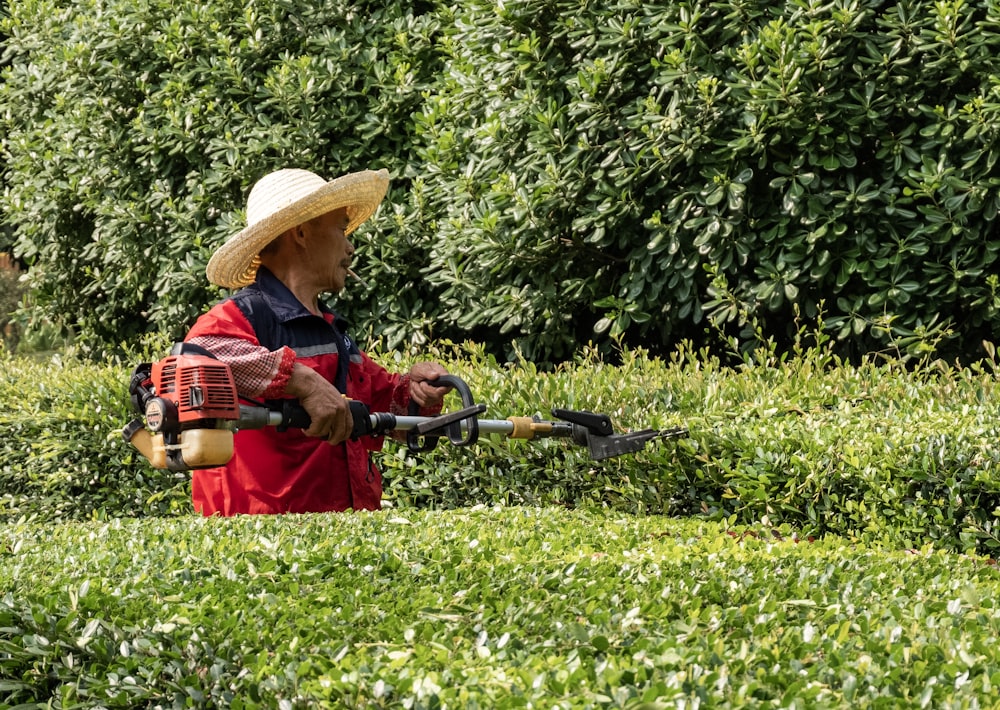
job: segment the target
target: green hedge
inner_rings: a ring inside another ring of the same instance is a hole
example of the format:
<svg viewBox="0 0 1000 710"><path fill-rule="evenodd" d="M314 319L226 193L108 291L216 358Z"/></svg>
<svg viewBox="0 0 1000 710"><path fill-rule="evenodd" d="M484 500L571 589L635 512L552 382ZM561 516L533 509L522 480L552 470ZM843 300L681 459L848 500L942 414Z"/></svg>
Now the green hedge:
<svg viewBox="0 0 1000 710"><path fill-rule="evenodd" d="M618 432L686 425L689 438L649 444L643 452L601 462L592 462L586 449L557 438L528 442L484 435L476 446L461 449L442 441L434 451L417 455L390 441L379 457L386 484L386 504L397 509L453 509L478 505L557 506L644 515L696 516L738 524L789 525L807 535L828 535L914 547L930 542L952 550L1000 550L1000 426L995 417L1000 398L993 365L959 371L931 365L911 372L897 364L846 366L815 345L786 360L765 351L735 370L701 352L683 350L666 362L634 349L620 352L621 364L609 365L593 350L553 372L541 373L531 363L501 364L480 346L439 344L431 353L468 383L477 400L487 405L486 419L538 414L549 420L553 406L609 413ZM50 521L113 517L177 516L190 514L188 476L155 470L120 440L120 429L131 417L126 390L130 367L74 361L39 363L4 356L0 402L0 519ZM406 357L377 355L390 369L408 368ZM449 395L448 409L459 406L456 395Z"/></svg>
<svg viewBox="0 0 1000 710"><path fill-rule="evenodd" d="M0 526L0 704L69 708L464 708L655 709L674 707L808 708L891 707L977 708L994 705L1000 659L997 574L989 561L926 548L910 551L867 548L833 537L812 542L781 529L745 528L655 516L642 518L551 509L508 508L437 512L251 517L206 521L187 519Z"/></svg>
<svg viewBox="0 0 1000 710"><path fill-rule="evenodd" d="M701 339L700 321L745 325L757 319L771 336L792 339L794 307L812 319L826 306L828 328L863 352L909 336L915 352L926 346L967 357L996 332L1000 317L997 159L1000 21L995 3L643 2L629 0L582 7L568 0L520 0L499 6L473 1L463 5L448 47L450 71L418 120L426 139L421 155L441 178L436 185L437 209L446 215L430 278L442 286L449 319L533 334L538 355L571 351L580 332L626 333L660 344L684 335Z"/></svg>
<svg viewBox="0 0 1000 710"><path fill-rule="evenodd" d="M584 5L568 0L512 0L502 3L364 3L263 0L247 7L168 2L23 0L11 7L0 106L8 189L0 202L5 221L16 227L17 251L31 262L37 302L45 315L78 328L85 341L112 346L146 328L178 335L217 294L206 285L202 270L209 253L234 230L249 184L269 169L292 163L329 175L366 167L387 167L395 178L386 207L359 237L359 269L373 290L347 293L344 306L363 330L393 346L439 338L485 342L504 357L559 362L596 334L666 350L684 338L707 344L706 321L750 343L755 326L784 345L794 340L794 313L812 319L825 310L825 326L850 355L902 344L909 352L975 361L1000 324L997 150L1000 26L996 3L917 0L883 3L616 2Z"/></svg>
<svg viewBox="0 0 1000 710"><path fill-rule="evenodd" d="M153 470L140 455L124 445L120 431L131 418L128 391L129 370L123 366L103 365L67 360L35 361L0 353L0 478L0 521L30 520L53 521L94 518L159 516L186 513L191 509L188 475Z"/></svg>

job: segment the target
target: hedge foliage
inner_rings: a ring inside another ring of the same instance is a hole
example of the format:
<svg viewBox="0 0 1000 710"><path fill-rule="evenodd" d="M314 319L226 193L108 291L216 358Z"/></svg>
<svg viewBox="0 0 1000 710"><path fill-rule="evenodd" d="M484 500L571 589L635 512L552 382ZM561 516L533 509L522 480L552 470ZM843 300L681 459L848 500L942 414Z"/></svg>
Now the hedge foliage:
<svg viewBox="0 0 1000 710"><path fill-rule="evenodd" d="M551 347L571 345L567 322L664 341L677 331L688 334L705 316L717 322L762 321L771 335L792 336L793 305L810 318L828 308L827 326L866 351L913 334L924 344L951 329L963 336L958 351L994 334L998 320L998 130L1000 126L1000 13L993 2L640 2L586 3L528 0L510 3L469 2L448 45L451 71L419 120L442 140L452 135L459 145L440 160L433 141L427 161L444 177L442 212L454 193L458 199L435 254L436 280L468 322L525 328ZM477 293L485 301L482 309L466 308ZM599 323L587 317L597 306L606 314Z"/></svg>
<svg viewBox="0 0 1000 710"><path fill-rule="evenodd" d="M693 520L607 515L557 509L493 508L445 512L393 511L387 513L89 522L54 526L21 524L0 527L0 702L17 707L133 709L138 708L467 708L583 710L608 707L643 710L683 707L806 708L885 707L981 708L994 706L1000 678L1000 580L988 560L927 548L906 551L869 548L832 537L812 542L775 528L739 528Z"/></svg>
<svg viewBox="0 0 1000 710"><path fill-rule="evenodd" d="M272 168L294 163L329 176L366 167L387 167L395 178L387 204L359 238L359 270L373 289L344 296L360 329L392 345L438 337L483 340L508 357L559 361L596 334L665 349L687 337L705 343L705 324L791 342L795 309L809 319L825 311L825 325L850 354L901 344L910 351L974 360L1000 324L997 139L1000 122L1000 11L992 0L681 2L523 0L434 3L263 0L243 6L157 0L23 0L10 7L0 108L7 187L0 208L16 232L18 252L30 261L41 313L76 327L87 340L115 344L147 328L178 335L217 294L206 285L202 270L210 252L236 229L249 184Z"/></svg>
<svg viewBox="0 0 1000 710"><path fill-rule="evenodd" d="M142 517L181 514L191 511L188 475L154 470L140 456L124 445L120 431L131 418L128 390L129 369L116 365L87 363L71 360L39 361L17 358L0 351L0 484L0 520L13 521L21 518L46 522L112 517Z"/></svg>
<svg viewBox="0 0 1000 710"><path fill-rule="evenodd" d="M483 435L475 446L463 449L442 441L433 451L417 455L390 441L377 459L385 477L386 505L399 509L455 509L477 505L554 506L632 514L705 517L730 524L790 526L805 535L830 535L915 548L927 543L952 550L994 552L1000 548L1000 428L996 416L1000 395L992 360L973 369L953 370L934 365L911 370L896 363L845 366L833 359L826 347L799 340L799 355L786 360L767 350L733 370L706 353L684 349L666 361L639 350L622 350L619 365L610 365L594 349L549 373L528 362L504 365L478 345L436 345L432 353L467 382L489 419L536 414L550 420L553 406L608 413L619 431L687 426L689 438L649 444L636 454L594 463L586 449L557 438L528 442ZM131 367L73 361L38 363L1 355L0 400L6 403L0 414L0 520L54 521L114 517L178 516L190 514L188 476L156 471L120 440L120 429L131 417L126 390ZM376 355L389 369L407 370L411 362L401 355ZM448 409L460 406L456 395L449 395Z"/></svg>

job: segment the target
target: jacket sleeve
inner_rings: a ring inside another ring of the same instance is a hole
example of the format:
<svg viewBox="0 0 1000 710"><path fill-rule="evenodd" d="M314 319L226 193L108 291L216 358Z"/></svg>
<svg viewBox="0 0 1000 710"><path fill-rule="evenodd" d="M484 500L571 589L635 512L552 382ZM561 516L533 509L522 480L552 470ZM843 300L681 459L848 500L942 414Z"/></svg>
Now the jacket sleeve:
<svg viewBox="0 0 1000 710"><path fill-rule="evenodd" d="M288 383L296 358L295 352L287 346L275 351L268 350L260 344L249 323L237 306L229 300L217 305L198 319L185 338L186 342L199 345L230 366L236 386L240 396L254 398L266 398L279 397Z"/></svg>
<svg viewBox="0 0 1000 710"><path fill-rule="evenodd" d="M410 380L409 375L391 373L370 359L366 354L362 352L362 366L372 383L371 394L371 405L374 411L384 411L399 415L409 414L410 396ZM433 416L441 412L442 407L440 404L433 407L421 407L417 413L421 416Z"/></svg>

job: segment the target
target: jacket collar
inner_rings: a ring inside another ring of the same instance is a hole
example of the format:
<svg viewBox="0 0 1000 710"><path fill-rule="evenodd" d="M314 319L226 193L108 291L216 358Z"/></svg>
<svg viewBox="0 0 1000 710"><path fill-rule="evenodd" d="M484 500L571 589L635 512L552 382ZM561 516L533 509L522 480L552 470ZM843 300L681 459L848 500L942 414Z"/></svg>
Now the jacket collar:
<svg viewBox="0 0 1000 710"><path fill-rule="evenodd" d="M265 267L261 266L257 272L255 284L279 321L284 322L299 318L316 317L294 295L287 286ZM322 313L334 315L335 322L342 328L348 325L347 321L328 308L321 300L319 306Z"/></svg>

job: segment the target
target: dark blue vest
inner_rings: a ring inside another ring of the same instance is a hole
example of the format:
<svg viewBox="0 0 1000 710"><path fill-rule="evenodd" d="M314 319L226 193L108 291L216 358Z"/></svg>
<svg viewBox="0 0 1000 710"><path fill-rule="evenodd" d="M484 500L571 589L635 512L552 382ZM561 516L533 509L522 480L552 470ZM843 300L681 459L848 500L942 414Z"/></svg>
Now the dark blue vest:
<svg viewBox="0 0 1000 710"><path fill-rule="evenodd" d="M289 289L268 270L262 267L258 271L255 283L242 289L230 297L250 323L261 345L272 351L285 346L291 347L300 358L338 353L337 376L334 384L340 392L347 393L348 366L351 360L360 362L361 352L347 333L348 322L320 303L321 311L335 316L332 325L324 318L313 314L293 295Z"/></svg>

